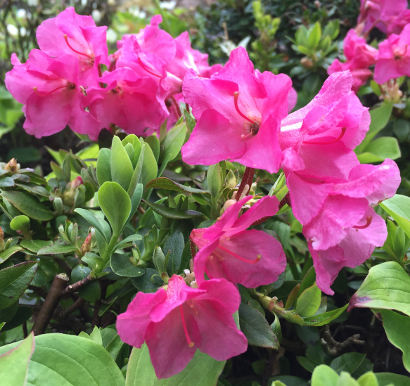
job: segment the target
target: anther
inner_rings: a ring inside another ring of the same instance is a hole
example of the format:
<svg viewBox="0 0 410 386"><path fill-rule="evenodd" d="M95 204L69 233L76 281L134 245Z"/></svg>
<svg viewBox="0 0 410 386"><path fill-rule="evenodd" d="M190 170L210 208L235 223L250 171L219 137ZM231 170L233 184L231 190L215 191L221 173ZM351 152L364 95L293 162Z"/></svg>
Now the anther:
<svg viewBox="0 0 410 386"><path fill-rule="evenodd" d="M181 304L179 307L180 309L181 317L184 331L187 342L189 347L191 348L194 346L194 342L192 342L188 333L188 332L184 316L184 314L183 309Z"/></svg>
<svg viewBox="0 0 410 386"><path fill-rule="evenodd" d="M255 260L249 260L244 258L229 250L220 245L217 247L243 262L250 264L255 264L259 262L262 257L260 254L258 254Z"/></svg>
<svg viewBox="0 0 410 386"><path fill-rule="evenodd" d="M306 141L302 142L305 144L318 145L323 145L332 144L337 142L341 140L343 137L346 131L346 127L345 127L341 129L343 130L342 131L338 138L336 138L332 140L326 142L312 141Z"/></svg>
<svg viewBox="0 0 410 386"><path fill-rule="evenodd" d="M353 228L358 229L364 229L370 226L370 225L372 221L372 216L368 216L366 219L366 224L365 224L361 226L353 226Z"/></svg>
<svg viewBox="0 0 410 386"><path fill-rule="evenodd" d="M80 55L86 56L87 57L91 59L92 59L94 58L89 55L78 51L73 48L68 41L68 36L66 35L64 35L64 38L68 47L74 52Z"/></svg>
<svg viewBox="0 0 410 386"><path fill-rule="evenodd" d="M239 92L234 92L234 102L235 108L239 115L249 122L253 124L254 124L258 123L252 120L241 112L239 108L238 103Z"/></svg>

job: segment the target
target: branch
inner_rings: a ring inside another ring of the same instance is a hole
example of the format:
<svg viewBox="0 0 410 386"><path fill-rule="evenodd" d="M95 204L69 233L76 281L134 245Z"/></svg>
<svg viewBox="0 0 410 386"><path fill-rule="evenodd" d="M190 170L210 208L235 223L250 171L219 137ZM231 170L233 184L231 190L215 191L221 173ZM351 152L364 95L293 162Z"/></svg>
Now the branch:
<svg viewBox="0 0 410 386"><path fill-rule="evenodd" d="M323 333L323 337L321 340L322 346L325 353L333 357L340 355L340 353L348 347L354 344L364 345L366 341L359 340L361 334L356 334L348 338L342 342L337 342L332 336L328 325L326 325Z"/></svg>
<svg viewBox="0 0 410 386"><path fill-rule="evenodd" d="M81 287L94 280L89 274L88 276L81 280L68 286L64 289L63 295L72 293L78 291Z"/></svg>
<svg viewBox="0 0 410 386"><path fill-rule="evenodd" d="M40 335L44 333L63 294L63 292L66 287L68 280L68 276L64 274L59 274L55 276L47 296L42 306L40 311L35 320L32 331L33 331L34 335Z"/></svg>

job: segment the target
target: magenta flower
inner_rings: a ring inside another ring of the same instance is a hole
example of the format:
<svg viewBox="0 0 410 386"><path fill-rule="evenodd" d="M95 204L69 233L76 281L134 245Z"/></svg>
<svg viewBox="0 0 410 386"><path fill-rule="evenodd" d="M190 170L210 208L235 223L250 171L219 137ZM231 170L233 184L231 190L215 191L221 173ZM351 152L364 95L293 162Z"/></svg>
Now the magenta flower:
<svg viewBox="0 0 410 386"><path fill-rule="evenodd" d="M351 29L344 40L344 51L347 61L343 64L336 58L328 69L328 74L330 75L334 73L349 70L351 71L353 78L353 91L357 92L361 85L365 84L367 80L372 74L368 67L376 63L376 58L378 51L374 48L366 44L366 40L358 36L355 30Z"/></svg>
<svg viewBox="0 0 410 386"><path fill-rule="evenodd" d="M95 23L91 16L81 16L76 14L73 7L69 7L54 18L48 19L41 23L37 30L37 40L41 50L53 57L60 57L64 55L72 55L78 59L80 72L79 78L81 85L86 86L98 85L98 67L99 63L108 64L108 50L106 42L106 26L102 27L96 27Z"/></svg>
<svg viewBox="0 0 410 386"><path fill-rule="evenodd" d="M83 89L79 84L79 64L76 58L70 55L66 55L57 59L52 59L46 53L34 49L29 53L29 58L25 64L20 63L16 55L12 54L13 69L6 74L6 87L16 100L24 105L23 109L26 119L23 126L27 133L37 137L48 136L63 130L68 124L73 131L82 134L88 134L91 139L97 140L99 131L99 122L85 110Z"/></svg>
<svg viewBox="0 0 410 386"><path fill-rule="evenodd" d="M319 289L327 293L333 293L330 287L341 268L345 266L354 267L361 264L371 257L375 246L382 246L387 236L385 221L368 205L376 205L380 202L394 195L401 181L398 166L391 160L387 159L379 166L369 165L359 165L351 170L348 181L334 184L331 191L318 215L311 220L303 229L303 233L308 241L308 245L313 257Z"/></svg>
<svg viewBox="0 0 410 386"><path fill-rule="evenodd" d="M141 78L130 69L124 68L120 68L112 72L107 72L100 78L102 82L108 84L107 88L99 88L93 87L87 90L87 95L86 102L92 115L98 117L100 121L100 129L104 128L108 129L110 124L114 124L120 127L128 133L139 135L149 135L159 128L168 115L168 112L163 101L157 97L157 85L154 80L147 78Z"/></svg>
<svg viewBox="0 0 410 386"><path fill-rule="evenodd" d="M167 71L179 78L183 79L186 73L191 69L200 77L208 78L213 74L219 71L223 66L219 64L210 67L208 63L208 54L203 54L197 50L192 49L188 32L184 32L176 38L175 37L176 51L175 57L167 67Z"/></svg>
<svg viewBox="0 0 410 386"><path fill-rule="evenodd" d="M283 153L282 158L282 165L287 179L294 215L302 224L306 224L318 213L330 191L333 183L341 182L347 180L351 170L359 163L356 156L352 150L363 140L369 127L370 117L367 109L363 107L355 94L351 91L352 83L352 76L348 71L333 74L327 79L319 93L307 106L291 114L281 122L281 131L279 135L279 143Z"/></svg>
<svg viewBox="0 0 410 386"><path fill-rule="evenodd" d="M280 120L286 116L288 107L288 94L291 87L291 79L285 75L274 75L269 72L261 73L255 70L244 48L240 47L232 51L229 61L221 70L208 79L199 77L193 70L187 73L184 79L183 92L186 102L192 106L193 114L198 121L189 140L182 148L182 159L189 164L200 164L211 165L223 160L236 161L246 166L263 169L273 173L278 171L280 164L281 152L278 142L277 134L279 129Z"/></svg>
<svg viewBox="0 0 410 386"><path fill-rule="evenodd" d="M403 30L400 35L391 34L389 38L379 44L379 56L375 68L374 79L378 84L382 84L391 79L398 78L405 75L410 77L410 50L408 50L408 46L410 43L410 25L407 25Z"/></svg>
<svg viewBox="0 0 410 386"><path fill-rule="evenodd" d="M116 326L121 339L126 343L139 348L145 341L149 349L152 363L158 378L168 378L183 370L193 357L197 349L222 362L247 350L247 341L242 332L237 329L232 314L238 310L240 302L240 296L236 286L223 279L216 279L202 282L197 289L192 288L187 285L182 277L174 275L169 281L167 289L161 288L155 293L145 293L139 292L129 305L126 312L118 316Z"/></svg>
<svg viewBox="0 0 410 386"><path fill-rule="evenodd" d="M216 223L209 228L201 229L193 229L190 238L199 249L194 259L194 269L197 283L203 283L205 273L210 279L217 278L225 278L234 283L239 283L247 287L251 288L276 282L279 274L283 272L286 266L286 258L281 245L274 237L262 231L256 230L245 230L261 217L272 216L278 211L279 201L274 197L266 196L261 199L246 212L238 218L239 213L243 205L253 197L248 196L228 208Z"/></svg>

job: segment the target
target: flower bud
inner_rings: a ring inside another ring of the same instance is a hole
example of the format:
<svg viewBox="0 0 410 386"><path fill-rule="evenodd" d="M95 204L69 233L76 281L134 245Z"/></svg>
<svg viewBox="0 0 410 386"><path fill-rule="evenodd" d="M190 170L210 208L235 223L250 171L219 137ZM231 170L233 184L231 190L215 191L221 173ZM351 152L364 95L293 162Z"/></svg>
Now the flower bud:
<svg viewBox="0 0 410 386"><path fill-rule="evenodd" d="M73 206L78 187L83 184L83 179L79 176L72 181L68 183L62 197L64 204L70 207Z"/></svg>
<svg viewBox="0 0 410 386"><path fill-rule="evenodd" d="M300 62L302 66L308 69L312 68L313 66L313 62L310 58L306 57L302 58Z"/></svg>
<svg viewBox="0 0 410 386"><path fill-rule="evenodd" d="M20 164L18 164L15 158L12 158L6 165L4 169L13 173L14 173L18 172L20 168Z"/></svg>
<svg viewBox="0 0 410 386"><path fill-rule="evenodd" d="M92 235L93 234L89 233L82 245L80 249L83 255L86 253L91 251L91 247Z"/></svg>

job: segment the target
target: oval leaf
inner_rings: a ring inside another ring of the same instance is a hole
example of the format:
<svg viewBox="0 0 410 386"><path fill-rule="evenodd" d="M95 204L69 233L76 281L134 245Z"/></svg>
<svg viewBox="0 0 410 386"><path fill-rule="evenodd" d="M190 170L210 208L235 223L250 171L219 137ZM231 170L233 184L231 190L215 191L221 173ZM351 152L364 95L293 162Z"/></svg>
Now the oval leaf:
<svg viewBox="0 0 410 386"><path fill-rule="evenodd" d="M142 200L145 203L150 207L152 208L152 210L164 217L171 219L187 219L195 217L204 216L204 214L193 210L189 210L183 211L177 209L165 207L165 206Z"/></svg>
<svg viewBox="0 0 410 386"><path fill-rule="evenodd" d="M199 189L194 188L180 184L168 178L164 177L160 177L149 182L146 187L147 189L150 188L162 189L176 191L182 193L189 194L194 193L201 194L205 194L209 195L210 193L207 191Z"/></svg>

